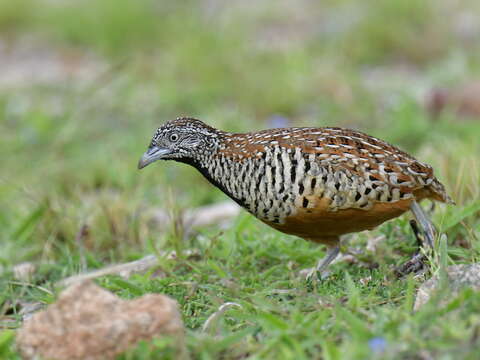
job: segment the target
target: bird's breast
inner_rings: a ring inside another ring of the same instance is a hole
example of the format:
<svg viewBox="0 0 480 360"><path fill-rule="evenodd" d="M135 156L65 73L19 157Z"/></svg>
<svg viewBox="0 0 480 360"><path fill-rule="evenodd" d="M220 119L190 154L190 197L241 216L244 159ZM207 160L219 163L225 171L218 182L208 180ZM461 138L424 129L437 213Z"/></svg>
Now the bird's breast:
<svg viewBox="0 0 480 360"><path fill-rule="evenodd" d="M289 218L293 218L298 214L315 214L308 217L320 217L327 213L332 213L348 209L358 209L366 212L377 203L392 203L413 198L412 192L402 192L400 187L393 187L387 183L356 169L343 166L331 158L325 158L323 154L302 151L301 147L288 147L275 144L269 146L261 146L247 152L236 149L220 152L210 160L206 169L212 182L233 199L251 213L263 221L274 224L285 224Z"/></svg>

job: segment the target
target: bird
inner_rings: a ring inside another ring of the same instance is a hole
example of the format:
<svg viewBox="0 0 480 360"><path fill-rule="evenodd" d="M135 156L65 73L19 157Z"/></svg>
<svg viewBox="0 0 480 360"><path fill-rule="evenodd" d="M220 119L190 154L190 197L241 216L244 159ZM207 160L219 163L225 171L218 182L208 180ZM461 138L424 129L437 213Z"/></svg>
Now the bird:
<svg viewBox="0 0 480 360"><path fill-rule="evenodd" d="M165 123L156 129L147 150L138 162L138 170L158 160L172 160L193 166L212 184L261 221L278 231L327 246L326 255L308 272L307 279L323 273L340 252L340 236L371 229L410 210L423 229L427 244L432 250L436 232L435 227L419 204L421 200L428 199L454 205L453 201L447 194L444 186L434 175L432 167L385 141L356 130L337 127L300 127L280 128L244 133L233 133L217 129L197 119L190 117L179 117Z"/></svg>

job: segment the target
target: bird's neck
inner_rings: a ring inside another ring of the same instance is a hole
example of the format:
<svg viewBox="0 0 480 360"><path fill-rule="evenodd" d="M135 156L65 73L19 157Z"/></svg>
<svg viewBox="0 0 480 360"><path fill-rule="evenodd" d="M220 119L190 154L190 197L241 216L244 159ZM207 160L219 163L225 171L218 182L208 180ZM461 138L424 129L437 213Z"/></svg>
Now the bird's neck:
<svg viewBox="0 0 480 360"><path fill-rule="evenodd" d="M286 217L293 213L295 198L292 193L295 189L299 191L300 168L303 162L293 157L300 157L300 153L290 153L283 151L278 147L268 147L261 144L250 144L255 134L248 133L246 134L232 134L218 143L218 147L202 156L198 155L190 161L184 161L193 166L203 174L206 179L221 190L241 206L254 215L262 220L274 223L283 223ZM306 186L302 182L302 187Z"/></svg>
<svg viewBox="0 0 480 360"><path fill-rule="evenodd" d="M218 188L240 205L245 206L243 199L238 193L237 188L240 180L238 178L239 166L235 166L235 161L222 150L223 149L222 144L236 134L221 132L220 140L214 148L207 152L195 154L195 157L187 159L179 159L178 161L191 165L195 168L212 184Z"/></svg>

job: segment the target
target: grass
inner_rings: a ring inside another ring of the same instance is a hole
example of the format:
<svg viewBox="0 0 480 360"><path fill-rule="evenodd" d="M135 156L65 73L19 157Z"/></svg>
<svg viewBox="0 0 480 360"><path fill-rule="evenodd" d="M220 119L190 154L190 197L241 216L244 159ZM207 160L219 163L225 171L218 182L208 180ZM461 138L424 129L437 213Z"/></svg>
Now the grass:
<svg viewBox="0 0 480 360"><path fill-rule="evenodd" d="M393 267L405 261L416 249L406 215L369 232L349 236L344 249L363 252L357 257L368 266L343 262L333 265L331 277L313 287L297 276L299 270L311 266L325 253L323 247L277 233L244 213L226 228L211 225L185 238L172 228L162 228L149 221L154 208L170 209L172 213L226 199L190 167L172 163L156 164L139 173L135 164L149 142L154 127L179 114L195 115L218 127L238 132L269 127L272 115L283 115L294 125L332 125L354 127L386 139L431 164L457 203L456 207L437 206L431 217L448 238L448 251L442 258L450 264L479 262L480 252L480 164L478 160L480 127L478 120L461 119L450 111L432 121L418 100L419 89L466 81L479 73L478 44L458 35L455 25L462 13L479 11L476 1L457 3L414 0L360 5L352 0L294 7L266 2L256 7L187 1L179 5L142 0L63 3L21 0L16 7L7 2L0 2L0 39L14 49L31 37L35 43L82 65L85 53L103 65L86 80L78 76L46 83L33 81L12 89L0 87L0 321L7 320L9 329L0 330L0 358L17 359L14 328L20 325L19 309L27 302L53 303L59 291L55 281L84 270L76 237L83 224L90 230L84 241L85 267L96 270L110 263L129 261L164 250L197 250L200 256L161 261L162 278L152 272L125 280L112 276L98 279L98 284L127 299L153 292L167 294L179 302L187 331L187 346L194 359L238 359L318 358L331 359L475 358L478 350L480 296L468 289L442 307L433 302L413 313L414 294L421 281L411 278L396 280L391 276ZM121 359L174 358L167 338L140 344ZM207 318L228 300L243 306L226 311L213 334L200 331ZM29 284L14 280L13 266L26 260L35 263L38 268ZM365 250L369 238L385 236L374 252ZM371 78L378 68L387 75ZM400 85L389 80L407 77Z"/></svg>

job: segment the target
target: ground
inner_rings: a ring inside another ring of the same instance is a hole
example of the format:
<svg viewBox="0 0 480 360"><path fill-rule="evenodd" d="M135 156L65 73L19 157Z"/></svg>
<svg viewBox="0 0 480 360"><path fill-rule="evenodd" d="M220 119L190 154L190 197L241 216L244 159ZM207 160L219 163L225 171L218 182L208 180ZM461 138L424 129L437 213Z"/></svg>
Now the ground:
<svg viewBox="0 0 480 360"><path fill-rule="evenodd" d="M188 165L159 162L139 172L135 166L158 124L180 115L191 115L228 131L244 131L279 126L340 126L356 128L397 145L433 167L457 206L422 204L449 243L440 256L431 259L432 273L446 264L479 262L480 252L480 115L459 115L453 105L434 118L424 104L433 87L459 87L480 77L480 8L477 1L385 0L368 3L353 0L316 2L259 1L254 5L216 1L155 2L150 0L61 1L18 0L0 4L0 359L20 358L13 345L22 307L29 303L51 304L60 290L55 282L77 273L158 253L161 267L125 280L116 276L100 277L98 284L128 299L150 292L167 294L179 302L187 330L187 346L194 359L240 359L319 358L332 359L387 358L395 359L474 358L480 349L480 294L465 291L443 308L430 303L413 313L414 295L423 278L408 277L397 281L391 270L412 256L416 246L407 215L384 224L376 230L346 237L343 252L354 254L353 260L334 263L328 278L313 286L297 275L300 269L312 266L326 252L323 247L275 232L244 212L226 225L213 224L187 232L175 220L171 226L151 220L156 209L164 209L175 219L185 210L227 200ZM123 359L169 358L171 351L160 339L131 350ZM202 333L203 322L223 304L230 301L242 305L227 311L213 333ZM37 266L31 281L16 280L13 266L27 261ZM177 250L176 259L162 258L163 251Z"/></svg>

